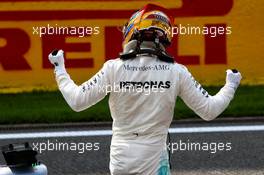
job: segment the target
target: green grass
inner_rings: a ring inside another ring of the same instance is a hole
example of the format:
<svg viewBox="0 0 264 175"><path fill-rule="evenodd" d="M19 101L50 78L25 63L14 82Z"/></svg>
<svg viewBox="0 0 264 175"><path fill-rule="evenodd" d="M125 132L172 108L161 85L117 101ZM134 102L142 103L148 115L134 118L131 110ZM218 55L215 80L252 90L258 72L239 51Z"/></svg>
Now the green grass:
<svg viewBox="0 0 264 175"><path fill-rule="evenodd" d="M110 113L108 105L108 97L92 107L82 112L76 113L70 109L64 100L60 92L56 91L57 92L36 92L16 94L0 94L0 124L31 123L47 123L70 122L78 122L101 121L111 121ZM264 116L264 86L243 86L238 89L234 99L225 112L221 115L222 117L257 116ZM175 119L192 118L198 118L182 101L182 100L178 98L175 110ZM221 87L204 87L211 94L215 94Z"/></svg>
<svg viewBox="0 0 264 175"><path fill-rule="evenodd" d="M264 86L242 86L238 88L234 98L231 102L228 107L221 115L221 117L236 117L257 116L264 116ZM174 114L175 119L179 119L197 117L197 115L186 106L181 99L178 99L177 102L175 110L175 116ZM220 89L220 87L204 87L211 95L216 94Z"/></svg>

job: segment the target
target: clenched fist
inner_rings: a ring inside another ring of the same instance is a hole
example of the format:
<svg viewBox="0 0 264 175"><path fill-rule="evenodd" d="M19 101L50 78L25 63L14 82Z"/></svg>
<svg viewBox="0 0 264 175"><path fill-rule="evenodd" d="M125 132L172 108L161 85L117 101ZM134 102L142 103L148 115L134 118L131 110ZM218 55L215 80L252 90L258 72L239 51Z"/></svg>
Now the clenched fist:
<svg viewBox="0 0 264 175"><path fill-rule="evenodd" d="M65 66L64 63L64 51L62 50L55 50L51 52L48 57L50 62L55 66L55 71L56 75L59 75L66 72Z"/></svg>
<svg viewBox="0 0 264 175"><path fill-rule="evenodd" d="M242 78L242 77L239 71L238 71L234 69L232 70L229 69L225 72L227 73L226 76L226 84L231 87L235 89L236 90L239 85Z"/></svg>

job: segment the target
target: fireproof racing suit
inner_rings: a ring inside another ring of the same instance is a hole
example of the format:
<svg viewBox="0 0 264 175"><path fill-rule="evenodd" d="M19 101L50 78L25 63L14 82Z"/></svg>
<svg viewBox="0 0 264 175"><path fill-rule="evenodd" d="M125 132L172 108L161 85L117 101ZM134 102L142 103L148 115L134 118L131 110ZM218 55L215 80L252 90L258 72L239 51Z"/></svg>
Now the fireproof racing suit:
<svg viewBox="0 0 264 175"><path fill-rule="evenodd" d="M109 105L113 122L112 128L113 132L110 151L110 172L114 175L138 174L143 175L162 175L170 174L166 143L167 133L173 117L175 102L178 96L197 114L205 120L211 120L215 118L227 107L235 92L236 87L231 83L227 82L223 88L214 96L209 95L193 77L184 65L173 63L168 63L160 61L157 57L148 55L139 55L137 58L124 61L120 59L110 60L105 63L100 71L90 79L79 86L74 83L63 67L55 71L56 79L58 86L63 96L71 108L75 111L81 111L86 109L103 99L109 92Z"/></svg>

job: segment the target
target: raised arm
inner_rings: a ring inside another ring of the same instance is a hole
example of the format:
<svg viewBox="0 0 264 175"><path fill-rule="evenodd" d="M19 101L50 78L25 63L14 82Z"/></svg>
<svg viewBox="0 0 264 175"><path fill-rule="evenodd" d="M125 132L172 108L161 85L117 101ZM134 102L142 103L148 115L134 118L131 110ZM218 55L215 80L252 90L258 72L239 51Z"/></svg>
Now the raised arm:
<svg viewBox="0 0 264 175"><path fill-rule="evenodd" d="M63 52L64 51L60 50L59 51L55 50L49 55L49 59L52 64L54 64L55 68L55 73L56 79L59 89L61 92L64 98L69 105L74 111L78 112L88 108L89 107L93 105L102 99L106 96L110 86L109 87L110 82L108 73L109 69L106 63L104 65L102 69L90 79L79 86L75 84L66 71L64 64L64 59Z"/></svg>
<svg viewBox="0 0 264 175"><path fill-rule="evenodd" d="M202 87L193 77L189 71L184 67L180 75L180 90L179 95L183 100L188 107L190 108L203 119L208 121L214 119L219 115L226 109L230 102L232 100L236 90L239 85L241 79L241 75L239 72L235 71L227 70L226 81L226 83L216 95L212 96L207 93Z"/></svg>

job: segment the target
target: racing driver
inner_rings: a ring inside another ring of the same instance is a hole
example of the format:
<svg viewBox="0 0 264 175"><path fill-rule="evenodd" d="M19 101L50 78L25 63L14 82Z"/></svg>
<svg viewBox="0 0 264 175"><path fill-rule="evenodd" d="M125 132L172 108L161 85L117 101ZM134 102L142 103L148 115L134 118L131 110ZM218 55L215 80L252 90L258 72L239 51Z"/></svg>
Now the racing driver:
<svg viewBox="0 0 264 175"><path fill-rule="evenodd" d="M110 171L112 175L170 175L170 170L166 142L169 127L173 118L175 103L177 95L198 115L203 119L208 121L214 119L226 109L233 97L241 79L241 74L235 70L226 70L226 83L217 94L213 96L209 95L193 77L186 67L180 64L174 62L173 58L167 54L166 49L171 43L172 37L168 31L171 27L173 23L173 19L164 8L152 4L148 4L133 14L129 21L123 28L123 51L117 59L107 61L103 66L99 72L90 79L79 86L75 84L66 71L64 63L64 55L63 50L55 50L49 55L49 59L55 68L55 75L58 86L63 96L71 108L75 111L83 111L101 100L109 93L109 105L113 122L112 128L113 132L110 151Z"/></svg>

